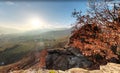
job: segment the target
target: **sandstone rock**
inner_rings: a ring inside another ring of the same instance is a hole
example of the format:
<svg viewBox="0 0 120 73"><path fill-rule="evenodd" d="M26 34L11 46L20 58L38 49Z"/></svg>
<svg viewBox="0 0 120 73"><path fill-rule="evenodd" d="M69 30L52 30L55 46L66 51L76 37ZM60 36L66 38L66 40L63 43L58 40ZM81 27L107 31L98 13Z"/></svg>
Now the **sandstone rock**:
<svg viewBox="0 0 120 73"><path fill-rule="evenodd" d="M88 70L80 68L72 68L64 71L60 70L53 70L41 69L35 70L37 69L31 69L23 70L13 71L9 73L120 73L120 64L110 63L109 63L106 65L100 66L100 70Z"/></svg>

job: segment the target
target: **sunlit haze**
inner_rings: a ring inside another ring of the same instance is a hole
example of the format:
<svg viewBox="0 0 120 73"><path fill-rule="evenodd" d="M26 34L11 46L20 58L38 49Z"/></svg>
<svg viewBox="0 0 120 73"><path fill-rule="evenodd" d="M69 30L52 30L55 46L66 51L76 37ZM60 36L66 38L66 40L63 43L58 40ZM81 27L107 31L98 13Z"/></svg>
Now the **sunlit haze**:
<svg viewBox="0 0 120 73"><path fill-rule="evenodd" d="M74 9L80 10L84 11L82 12L84 13L86 9L86 1L65 1L67 2L61 1L57 2L56 0L56 2L52 1L34 1L36 2L32 1L27 1L29 2L25 1L26 2L22 1L2 1L4 2L0 2L0 28L4 27L7 28L15 29L21 31L35 30L42 29L52 29L63 28L67 28L71 27L71 23L72 25L75 21L75 20L72 16L72 11L73 13Z"/></svg>

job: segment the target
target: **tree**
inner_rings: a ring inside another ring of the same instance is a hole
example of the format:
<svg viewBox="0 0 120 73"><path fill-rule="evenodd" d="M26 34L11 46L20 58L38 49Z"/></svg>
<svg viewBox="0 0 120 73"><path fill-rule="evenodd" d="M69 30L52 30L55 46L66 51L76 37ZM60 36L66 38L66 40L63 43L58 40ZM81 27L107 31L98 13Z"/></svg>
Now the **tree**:
<svg viewBox="0 0 120 73"><path fill-rule="evenodd" d="M118 21L120 18L119 19L120 13L120 6L114 3L113 4L113 9L109 9L108 1L104 0L104 1L98 3L98 2L94 0L92 0L88 1L93 3L89 3L90 10L88 10L88 14L86 15L82 15L81 12L82 11L78 12L75 10L73 13L73 17L76 17L77 21L74 27L74 31L73 31L71 36L70 39L69 46L70 46L74 47L79 48L83 55L89 58L89 60L91 60L96 64L98 65L107 63L108 62L118 62L120 61L117 52L117 50L120 50L120 22Z"/></svg>

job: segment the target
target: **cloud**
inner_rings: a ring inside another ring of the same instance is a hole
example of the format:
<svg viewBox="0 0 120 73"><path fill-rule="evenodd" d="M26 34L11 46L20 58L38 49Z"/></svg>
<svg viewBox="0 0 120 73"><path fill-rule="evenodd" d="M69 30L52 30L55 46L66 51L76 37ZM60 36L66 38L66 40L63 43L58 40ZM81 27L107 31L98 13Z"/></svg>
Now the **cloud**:
<svg viewBox="0 0 120 73"><path fill-rule="evenodd" d="M8 5L14 5L15 3L11 1L6 1L5 3Z"/></svg>

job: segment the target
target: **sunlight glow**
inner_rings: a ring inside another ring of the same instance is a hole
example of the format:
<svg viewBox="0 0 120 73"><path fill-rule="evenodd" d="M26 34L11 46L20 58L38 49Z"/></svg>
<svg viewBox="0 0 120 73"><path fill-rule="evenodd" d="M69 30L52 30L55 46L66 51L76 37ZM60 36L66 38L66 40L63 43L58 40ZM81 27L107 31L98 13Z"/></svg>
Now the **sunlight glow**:
<svg viewBox="0 0 120 73"><path fill-rule="evenodd" d="M32 18L28 20L29 25L31 29L36 29L43 28L43 24L42 20L38 17L32 17Z"/></svg>
<svg viewBox="0 0 120 73"><path fill-rule="evenodd" d="M41 28L42 23L41 25L40 20L39 18L32 18L30 22L31 26L32 27L36 29L39 28Z"/></svg>

